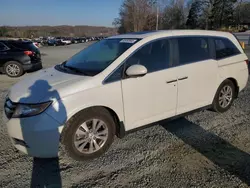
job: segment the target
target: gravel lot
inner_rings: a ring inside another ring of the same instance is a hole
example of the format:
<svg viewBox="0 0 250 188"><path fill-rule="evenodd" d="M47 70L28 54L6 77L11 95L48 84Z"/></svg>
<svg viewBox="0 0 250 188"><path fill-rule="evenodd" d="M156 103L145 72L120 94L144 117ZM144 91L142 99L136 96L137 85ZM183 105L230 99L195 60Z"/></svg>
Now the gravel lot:
<svg viewBox="0 0 250 188"><path fill-rule="evenodd" d="M250 102L250 83L247 88L242 92L230 110L223 114L219 114L208 111L199 112L184 118L171 122L165 123L130 134L123 139L116 139L114 143L107 153L101 157L92 161L82 162L75 162L66 156L61 152L59 159L33 159L16 151L11 145L6 130L5 125L0 120L0 187L95 187L188 187L248 187L250 183ZM86 46L86 44L76 44L76 45L57 47L46 47L42 48L44 67L48 67L65 60ZM7 90L12 84L16 83L19 79L11 79L4 75L0 75L0 106L3 106L3 99ZM3 109L0 108L1 114Z"/></svg>

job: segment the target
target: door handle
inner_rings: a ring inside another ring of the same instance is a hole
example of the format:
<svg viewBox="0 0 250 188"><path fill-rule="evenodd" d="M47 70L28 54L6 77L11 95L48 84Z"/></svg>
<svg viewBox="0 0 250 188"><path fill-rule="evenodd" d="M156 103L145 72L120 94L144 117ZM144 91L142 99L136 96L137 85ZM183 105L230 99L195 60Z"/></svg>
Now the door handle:
<svg viewBox="0 0 250 188"><path fill-rule="evenodd" d="M178 78L178 80L184 80L188 79L187 75L186 77Z"/></svg>
<svg viewBox="0 0 250 188"><path fill-rule="evenodd" d="M177 82L177 80L171 80L166 82L168 84L175 82Z"/></svg>

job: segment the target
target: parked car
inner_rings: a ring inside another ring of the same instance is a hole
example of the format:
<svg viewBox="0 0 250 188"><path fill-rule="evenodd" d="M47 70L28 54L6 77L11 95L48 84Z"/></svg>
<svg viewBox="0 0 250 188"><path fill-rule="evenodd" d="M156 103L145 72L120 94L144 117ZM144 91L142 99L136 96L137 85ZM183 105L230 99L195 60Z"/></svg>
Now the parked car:
<svg viewBox="0 0 250 188"><path fill-rule="evenodd" d="M102 37L98 37L97 40L99 41L105 39Z"/></svg>
<svg viewBox="0 0 250 188"><path fill-rule="evenodd" d="M93 159L103 154L111 145L115 136L122 137L132 131L165 119L173 119L201 109L211 109L219 113L223 113L229 109L238 95L246 86L248 79L247 57L237 40L232 34L223 32L187 30L163 31L143 32L114 36L95 43L75 55L67 61L54 67L44 70L25 78L12 87L6 98L5 107L6 118L8 118L7 129L14 146L19 150L32 156L45 158L58 156L59 141L69 156L77 160Z"/></svg>
<svg viewBox="0 0 250 188"><path fill-rule="evenodd" d="M33 42L33 45L38 48L40 47L40 43L36 42Z"/></svg>
<svg viewBox="0 0 250 188"><path fill-rule="evenodd" d="M83 43L87 42L87 39L85 37L81 37L80 39L82 44Z"/></svg>
<svg viewBox="0 0 250 188"><path fill-rule="evenodd" d="M91 37L87 37L87 41L92 41L92 38Z"/></svg>
<svg viewBox="0 0 250 188"><path fill-rule="evenodd" d="M47 41L47 44L50 46L57 46L64 45L64 44L61 40L55 39L51 39Z"/></svg>
<svg viewBox="0 0 250 188"><path fill-rule="evenodd" d="M36 38L32 40L34 45L39 48L40 47L44 44L41 43L43 43L42 38Z"/></svg>
<svg viewBox="0 0 250 188"><path fill-rule="evenodd" d="M77 43L81 43L81 41L82 43L81 38L76 38L75 41Z"/></svg>
<svg viewBox="0 0 250 188"><path fill-rule="evenodd" d="M41 40L41 45L48 45L48 42L50 39L46 37L42 37Z"/></svg>
<svg viewBox="0 0 250 188"><path fill-rule="evenodd" d="M80 42L79 41L78 38L71 37L73 38L70 39L72 44L76 44Z"/></svg>
<svg viewBox="0 0 250 188"><path fill-rule="evenodd" d="M67 38L62 38L61 41L64 45L70 45L71 44L71 40Z"/></svg>
<svg viewBox="0 0 250 188"><path fill-rule="evenodd" d="M37 70L42 69L42 65L41 56L39 49L31 42L28 41L0 40L0 71L11 77L18 77L22 75L24 73L28 71L33 71Z"/></svg>

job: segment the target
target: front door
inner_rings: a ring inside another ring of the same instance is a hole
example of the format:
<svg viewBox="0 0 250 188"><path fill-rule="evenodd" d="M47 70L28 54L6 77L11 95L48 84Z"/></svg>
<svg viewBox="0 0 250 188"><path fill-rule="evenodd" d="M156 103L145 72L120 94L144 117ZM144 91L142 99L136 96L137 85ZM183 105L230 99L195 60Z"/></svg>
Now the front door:
<svg viewBox="0 0 250 188"><path fill-rule="evenodd" d="M124 107L125 122L127 130L133 129L141 126L147 124L173 116L176 114L177 90L177 71L178 67L171 68L170 61L170 42L166 39L161 39L150 43L141 48L130 57L128 59L125 63L126 68L134 64L140 64L146 67L148 72L145 76L133 78L126 78L122 80L122 87Z"/></svg>

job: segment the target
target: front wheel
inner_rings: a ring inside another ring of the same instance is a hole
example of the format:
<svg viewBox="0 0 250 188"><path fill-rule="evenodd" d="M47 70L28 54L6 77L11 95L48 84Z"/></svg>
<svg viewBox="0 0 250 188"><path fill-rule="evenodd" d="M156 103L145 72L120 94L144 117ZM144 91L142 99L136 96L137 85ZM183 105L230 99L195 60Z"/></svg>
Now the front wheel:
<svg viewBox="0 0 250 188"><path fill-rule="evenodd" d="M213 102L213 109L214 111L222 113L227 111L231 107L233 102L235 98L236 90L236 88L232 81L228 80L225 80L220 86L218 89Z"/></svg>
<svg viewBox="0 0 250 188"><path fill-rule="evenodd" d="M63 131L62 136L62 143L66 152L67 152L69 156L76 160L81 161L97 158L98 157L105 153L112 143L115 135L115 123L113 119L108 110L101 108L91 108L91 109L79 113L70 119Z"/></svg>

